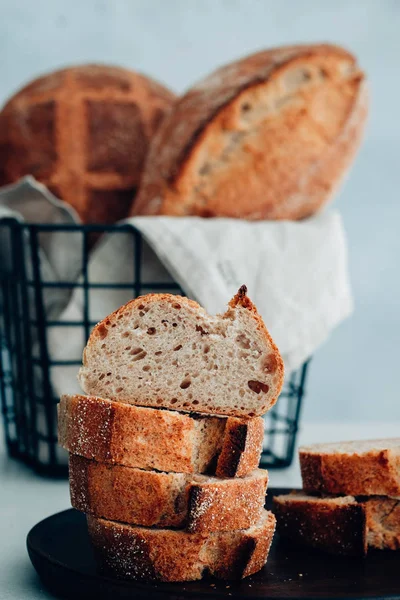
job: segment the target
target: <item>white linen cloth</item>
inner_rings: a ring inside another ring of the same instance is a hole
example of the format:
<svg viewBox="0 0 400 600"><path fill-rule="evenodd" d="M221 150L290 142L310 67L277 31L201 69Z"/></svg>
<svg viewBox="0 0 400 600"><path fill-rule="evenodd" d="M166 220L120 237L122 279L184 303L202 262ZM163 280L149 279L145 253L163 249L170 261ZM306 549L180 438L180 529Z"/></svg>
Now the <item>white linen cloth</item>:
<svg viewBox="0 0 400 600"><path fill-rule="evenodd" d="M146 241L143 248L142 277L143 282L177 282L188 296L198 301L211 314L224 311L227 303L241 285L246 283L250 297L256 305L283 356L287 373L299 367L326 340L333 329L352 312L353 305L348 272L346 239L340 214L332 209L301 222L251 222L229 219L216 219L157 217L137 217L123 221L141 232ZM19 220L41 223L78 223L79 219L74 210L52 196L46 188L29 176L18 183L0 190L0 218L12 215ZM134 280L134 245L130 234L112 233L103 235L90 253L88 267L89 282L118 283ZM54 281L81 281L82 241L79 233L56 232L41 235L41 253L42 279ZM82 321L84 313L84 293L81 287L60 290L48 289L45 295L46 315L48 319L66 322ZM47 336L49 354L52 359L75 360L80 357L85 341L81 326L61 326L48 327ZM132 289L93 289L89 290L90 321L98 321L134 296ZM51 379L55 395L80 391L76 379L77 366L60 366L52 368ZM0 246L0 260L7 265L9 250L1 227Z"/></svg>

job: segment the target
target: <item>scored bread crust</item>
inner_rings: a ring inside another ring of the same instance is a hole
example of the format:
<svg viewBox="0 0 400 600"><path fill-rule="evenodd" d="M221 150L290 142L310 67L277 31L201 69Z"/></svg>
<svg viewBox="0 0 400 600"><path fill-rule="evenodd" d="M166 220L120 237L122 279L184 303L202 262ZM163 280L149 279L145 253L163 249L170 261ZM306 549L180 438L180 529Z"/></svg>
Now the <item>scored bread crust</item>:
<svg viewBox="0 0 400 600"><path fill-rule="evenodd" d="M304 490L311 493L346 494L355 496L364 495L375 495L400 496L400 437L399 439L377 440L358 442L330 444L320 444L299 449L299 457Z"/></svg>
<svg viewBox="0 0 400 600"><path fill-rule="evenodd" d="M242 286L231 301L225 314L211 317L195 302L184 297L167 294L149 294L130 301L94 327L83 353L83 363L78 378L81 386L86 393L137 405L159 407L182 411L243 417L260 416L274 405L282 388L284 369L282 358L255 306L248 297L246 286Z"/></svg>
<svg viewBox="0 0 400 600"><path fill-rule="evenodd" d="M328 44L316 44L281 47L257 53L222 67L190 89L176 102L152 140L137 198L131 214L150 215L196 215L206 217L220 216L253 219L301 219L314 213L330 198L352 161L360 142L368 111L367 92L363 74L352 55L342 48Z"/></svg>
<svg viewBox="0 0 400 600"><path fill-rule="evenodd" d="M47 186L56 196L72 205L85 223L112 223L129 215L133 198L138 188L150 140L175 98L174 94L150 78L123 68L104 65L80 65L52 72L32 81L9 100L0 113L0 186L14 182L26 175L32 175Z"/></svg>
<svg viewBox="0 0 400 600"><path fill-rule="evenodd" d="M326 551L333 554L354 555L365 555L369 548L384 550L400 550L400 499L383 496L376 496L355 498L351 496L321 498L300 493L292 492L291 494L278 496L273 499L273 510L276 515L278 534L292 541Z"/></svg>
<svg viewBox="0 0 400 600"><path fill-rule="evenodd" d="M94 548L97 562L100 568L107 574L123 578L162 581L189 581L201 579L210 575L223 579L241 579L259 571L266 563L275 528L275 519L272 513L265 510L258 524L246 530L238 530L231 532L191 533L180 530L143 528L127 525L105 520L88 515L87 519L89 535Z"/></svg>
<svg viewBox="0 0 400 600"><path fill-rule="evenodd" d="M231 417L223 418L184 414L174 411L135 406L95 397L77 395L73 396L63 395L58 406L58 431L60 445L70 452L100 462L169 472L188 473L213 473L219 477L242 477L257 468L262 450L264 426L263 418L241 419Z"/></svg>
<svg viewBox="0 0 400 600"><path fill-rule="evenodd" d="M232 531L238 529L248 529L259 521L263 510L268 479L267 471L257 469L244 478L228 478L220 479L203 475L158 472L96 462L76 455L70 455L69 468L71 503L77 510L107 519L134 525L183 528L190 532Z"/></svg>

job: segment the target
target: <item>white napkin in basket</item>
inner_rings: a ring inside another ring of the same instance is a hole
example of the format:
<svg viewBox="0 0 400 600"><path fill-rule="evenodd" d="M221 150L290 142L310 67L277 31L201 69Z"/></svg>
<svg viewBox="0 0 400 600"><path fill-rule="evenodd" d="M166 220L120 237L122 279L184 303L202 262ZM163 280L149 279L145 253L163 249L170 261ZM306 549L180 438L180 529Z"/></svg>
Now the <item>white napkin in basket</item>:
<svg viewBox="0 0 400 600"><path fill-rule="evenodd" d="M250 296L258 308L283 355L287 373L299 367L329 335L333 328L352 312L352 300L348 274L346 241L341 218L337 211L331 210L302 222L250 222L227 219L216 219L153 217L138 217L123 221L138 229L147 241L143 248L142 273L144 282L164 282L166 289L175 280L190 297L195 299L211 313L224 311L228 301L243 282L247 285ZM99 283L132 281L134 274L134 250L131 234L105 234L91 253L88 266L89 281ZM51 223L70 223L77 216L63 203L58 201L31 178L25 178L21 183L0 190L0 204L18 213L18 218L27 218L31 194L46 206L46 220ZM43 259L55 280L79 279L76 269L81 251L79 238L68 238L68 234L50 233L43 237ZM48 329L47 336L50 358L79 360L85 341L82 326L55 326ZM133 289L97 289L89 291L89 320L98 321L135 295ZM84 292L79 286L72 291L65 290L62 302L56 304L62 308L57 315L52 311L51 318L64 322L81 322L84 314ZM51 379L55 395L80 391L76 379L77 366L61 366L52 368ZM40 211L35 213L35 220L40 220Z"/></svg>

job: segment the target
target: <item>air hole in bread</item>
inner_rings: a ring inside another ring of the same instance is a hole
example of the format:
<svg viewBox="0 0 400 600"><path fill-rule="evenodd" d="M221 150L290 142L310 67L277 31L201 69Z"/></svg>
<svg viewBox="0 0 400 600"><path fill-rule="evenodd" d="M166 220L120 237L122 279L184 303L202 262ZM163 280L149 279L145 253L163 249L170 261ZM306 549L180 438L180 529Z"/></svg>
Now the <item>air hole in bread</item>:
<svg viewBox="0 0 400 600"><path fill-rule="evenodd" d="M125 315L121 314L118 316L118 320L121 320L124 316Z"/></svg>
<svg viewBox="0 0 400 600"><path fill-rule="evenodd" d="M188 377L181 382L180 387L182 389L186 389L191 385L191 381Z"/></svg>
<svg viewBox="0 0 400 600"><path fill-rule="evenodd" d="M109 372L107 373L107 377L109 377L113 374L110 372Z"/></svg>
<svg viewBox="0 0 400 600"><path fill-rule="evenodd" d="M154 327L150 327L149 329L148 327L147 334L150 335L154 335L156 333L156 329Z"/></svg>
<svg viewBox="0 0 400 600"><path fill-rule="evenodd" d="M142 311L140 311L139 314L140 317L142 317L146 314Z"/></svg>
<svg viewBox="0 0 400 600"><path fill-rule="evenodd" d="M123 388L121 387L119 387L116 389L116 393L119 393L123 391Z"/></svg>
<svg viewBox="0 0 400 600"><path fill-rule="evenodd" d="M156 353L155 351L155 356L160 356L162 353L162 351L157 351Z"/></svg>
<svg viewBox="0 0 400 600"><path fill-rule="evenodd" d="M244 349L249 349L250 347L250 341L247 337L247 336L242 333L243 334L239 334L236 338L236 341L239 346Z"/></svg>
<svg viewBox="0 0 400 600"><path fill-rule="evenodd" d="M150 365L146 365L144 366L143 366L142 370L146 372L150 371L151 369Z"/></svg>
<svg viewBox="0 0 400 600"><path fill-rule="evenodd" d="M251 381L248 381L248 387L254 392L258 394L262 391L267 394L269 390L269 385L266 384L262 382L253 380L249 380Z"/></svg>
<svg viewBox="0 0 400 600"><path fill-rule="evenodd" d="M173 349L175 351L179 351L183 346L180 344Z"/></svg>
<svg viewBox="0 0 400 600"><path fill-rule="evenodd" d="M143 310L145 306L144 305L143 303L139 305L138 308L139 310Z"/></svg>
<svg viewBox="0 0 400 600"><path fill-rule="evenodd" d="M129 337L130 335L131 334L127 331L126 330L123 334L122 332L122 337L125 338Z"/></svg>
<svg viewBox="0 0 400 600"><path fill-rule="evenodd" d="M105 383L106 387L108 384L109 386L111 382L110 381L106 381Z"/></svg>
<svg viewBox="0 0 400 600"><path fill-rule="evenodd" d="M197 400L193 400L192 403L194 405L198 405L199 403L199 401ZM192 396L193 395L188 396L191 398Z"/></svg>
<svg viewBox="0 0 400 600"><path fill-rule="evenodd" d="M176 399L178 398L173 398L171 399L171 403L172 405L176 404L178 400Z"/></svg>
<svg viewBox="0 0 400 600"><path fill-rule="evenodd" d="M242 104L241 109L243 112L247 112L251 110L252 107L250 103L247 102Z"/></svg>
<svg viewBox="0 0 400 600"><path fill-rule="evenodd" d="M101 339L103 339L108 335L108 331L107 327L103 324L100 324L97 330L99 335ZM109 320L108 323L109 325Z"/></svg>
<svg viewBox="0 0 400 600"><path fill-rule="evenodd" d="M179 362L178 364L178 360L175 359L171 364L174 366L178 366Z"/></svg>
<svg viewBox="0 0 400 600"><path fill-rule="evenodd" d="M175 322L173 323L172 324L173 327L177 327L177 323Z"/></svg>
<svg viewBox="0 0 400 600"><path fill-rule="evenodd" d="M105 343L101 345L101 349L105 349L106 348L106 344Z"/></svg>
<svg viewBox="0 0 400 600"><path fill-rule="evenodd" d="M278 363L276 358L274 354L269 354L265 359L263 365L263 369L268 373L275 373L278 367Z"/></svg>
<svg viewBox="0 0 400 600"><path fill-rule="evenodd" d="M135 348L130 351L130 355L134 355L133 356L138 354L142 352L143 352L143 348L139 347L137 347Z"/></svg>
<svg viewBox="0 0 400 600"><path fill-rule="evenodd" d="M195 343L192 344L192 348L194 351L197 347L197 344Z"/></svg>
<svg viewBox="0 0 400 600"><path fill-rule="evenodd" d="M179 303L175 303L171 306L173 306L173 308L177 309L181 309L181 305Z"/></svg>
<svg viewBox="0 0 400 600"><path fill-rule="evenodd" d="M138 361L144 359L147 354L147 352L145 351L141 351L141 352L133 356L133 361ZM129 354L132 354L132 350L131 353Z"/></svg>
<svg viewBox="0 0 400 600"><path fill-rule="evenodd" d="M104 373L100 375L98 379L101 380L103 380L105 378L105 374Z"/></svg>
<svg viewBox="0 0 400 600"><path fill-rule="evenodd" d="M159 406L160 405L163 403L163 400L159 398L159 399L156 400L156 402Z"/></svg>
<svg viewBox="0 0 400 600"><path fill-rule="evenodd" d="M127 351L131 350L132 346L127 346L126 348L125 346L125 351Z"/></svg>
<svg viewBox="0 0 400 600"><path fill-rule="evenodd" d="M196 325L196 331L200 332L202 336L203 335L207 335L210 333L204 329L201 325Z"/></svg>
<svg viewBox="0 0 400 600"><path fill-rule="evenodd" d="M255 417L255 413L253 412L251 412L247 414L249 415L247 416L251 417ZM241 407L242 410L245 410L244 407Z"/></svg>

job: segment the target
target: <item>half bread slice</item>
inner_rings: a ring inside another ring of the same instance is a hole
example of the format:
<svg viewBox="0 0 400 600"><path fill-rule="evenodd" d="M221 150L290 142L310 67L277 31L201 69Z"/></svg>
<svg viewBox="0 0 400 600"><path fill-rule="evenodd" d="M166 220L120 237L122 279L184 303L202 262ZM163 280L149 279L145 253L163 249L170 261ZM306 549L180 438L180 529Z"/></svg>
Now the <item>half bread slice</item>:
<svg viewBox="0 0 400 600"><path fill-rule="evenodd" d="M400 496L400 438L317 444L298 449L304 490L311 493L316 493L360 495L377 495Z"/></svg>
<svg viewBox="0 0 400 600"><path fill-rule="evenodd" d="M183 414L173 411L135 406L94 397L78 395L71 396L63 395L58 406L59 444L70 452L96 461L168 472L193 473L212 473L219 477L242 477L257 468L262 450L264 430L263 418L241 419L232 417L222 418Z"/></svg>
<svg viewBox="0 0 400 600"><path fill-rule="evenodd" d="M383 496L374 496L357 499L351 496L321 498L307 495L301 492L294 492L290 494L274 497L274 510L277 520L278 534L295 542L316 548L333 554L350 555L362 555L367 553L368 548L400 550L400 499L391 498Z"/></svg>
<svg viewBox="0 0 400 600"><path fill-rule="evenodd" d="M108 519L135 525L184 528L191 532L230 531L236 529L246 529L254 525L260 520L264 505L268 478L267 471L257 469L244 478L220 478L180 473L166 473L94 462L76 455L70 455L69 469L70 481L71 503L73 507L83 512Z"/></svg>
<svg viewBox="0 0 400 600"><path fill-rule="evenodd" d="M150 294L131 301L102 321L93 329L83 354L83 364L79 374L80 383L85 393L106 397L136 405L159 407L197 413L252 417L264 414L276 401L283 385L283 361L257 310L246 294L246 287L242 286L223 316L210 316L195 302L184 297L167 294Z"/></svg>
<svg viewBox="0 0 400 600"><path fill-rule="evenodd" d="M122 524L90 516L87 517L89 534L94 547L97 561L100 567L107 574L123 578L165 581L184 581L197 580L209 575L224 579L241 579L258 571L266 563L275 528L275 516L271 513L264 510L260 521L250 529L227 532L201 533L189 533L181 530L145 528Z"/></svg>

